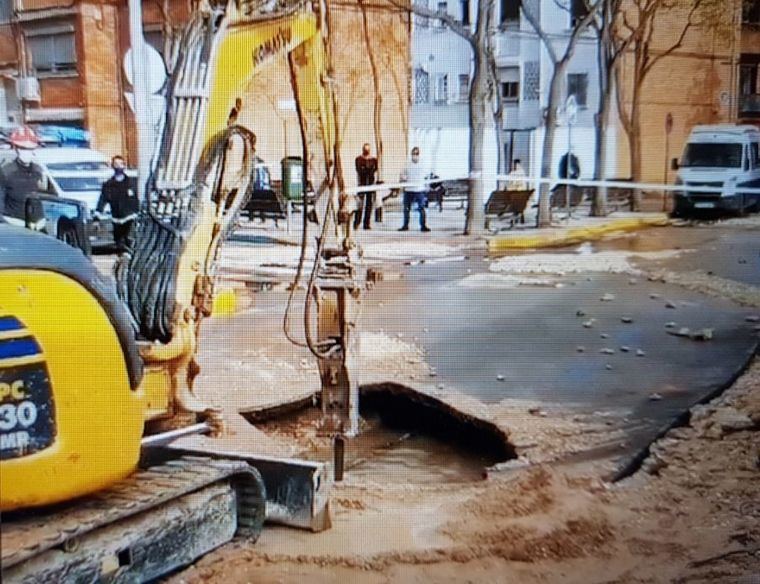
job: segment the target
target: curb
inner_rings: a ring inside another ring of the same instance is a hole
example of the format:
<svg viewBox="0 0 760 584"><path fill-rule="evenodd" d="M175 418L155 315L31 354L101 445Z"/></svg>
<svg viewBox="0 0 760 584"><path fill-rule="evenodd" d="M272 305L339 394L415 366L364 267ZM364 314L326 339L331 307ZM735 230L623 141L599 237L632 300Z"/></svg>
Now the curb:
<svg viewBox="0 0 760 584"><path fill-rule="evenodd" d="M490 252L514 249L524 249L565 246L597 239L612 232L629 232L656 226L667 226L671 221L665 213L660 215L637 218L628 218L614 219L596 226L570 228L558 233L494 236L488 240L488 248Z"/></svg>

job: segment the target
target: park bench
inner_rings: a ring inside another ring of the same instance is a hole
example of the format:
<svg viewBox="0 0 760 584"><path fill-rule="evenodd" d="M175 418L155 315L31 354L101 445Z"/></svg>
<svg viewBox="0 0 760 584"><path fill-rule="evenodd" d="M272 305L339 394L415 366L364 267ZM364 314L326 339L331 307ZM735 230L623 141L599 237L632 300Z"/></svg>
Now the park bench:
<svg viewBox="0 0 760 584"><path fill-rule="evenodd" d="M524 213L531 196L534 191L531 189L529 190L499 190L493 191L485 206L485 212L486 220L485 227L490 230L490 226L493 219L502 220L508 220L510 228L514 226L516 222L525 223Z"/></svg>

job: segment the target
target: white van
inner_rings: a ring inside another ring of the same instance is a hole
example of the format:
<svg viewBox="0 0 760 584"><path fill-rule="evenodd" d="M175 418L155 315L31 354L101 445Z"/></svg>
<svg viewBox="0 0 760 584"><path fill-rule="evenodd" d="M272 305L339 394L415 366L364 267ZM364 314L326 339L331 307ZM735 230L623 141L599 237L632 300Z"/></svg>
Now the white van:
<svg viewBox="0 0 760 584"><path fill-rule="evenodd" d="M760 210L760 193L741 192L742 188L760 189L760 129L750 125L725 125L694 126L685 146L681 160L674 159L672 166L678 173L676 184L683 185L685 190L676 192L674 215L681 216L697 210L724 210L742 214L749 210ZM691 191L688 187L714 188L714 191Z"/></svg>

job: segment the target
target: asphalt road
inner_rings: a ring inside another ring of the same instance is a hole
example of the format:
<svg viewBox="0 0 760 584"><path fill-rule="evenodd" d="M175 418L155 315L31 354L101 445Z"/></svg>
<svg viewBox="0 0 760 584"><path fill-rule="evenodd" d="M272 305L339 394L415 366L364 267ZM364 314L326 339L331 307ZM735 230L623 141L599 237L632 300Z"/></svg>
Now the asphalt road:
<svg viewBox="0 0 760 584"><path fill-rule="evenodd" d="M631 446L644 445L684 410L716 391L741 369L757 346L756 324L745 319L758 311L672 285L652 282L622 274L592 273L551 277L563 287L463 288L456 283L464 277L488 272L489 261L473 256L466 261L417 264L406 268L404 281L382 283L365 301L363 327L394 335L400 333L426 349L428 362L438 370L438 381L487 403L496 403L506 398L540 400L550 407L576 410L580 415L611 411L624 416L632 428ZM715 228L668 228L644 231L637 235L595 245L597 249L628 249L640 251L679 249L696 250L677 259L640 262L647 265L687 271L699 269L754 284L759 282L758 239L751 231ZM693 330L712 329L715 337L704 342L667 334L667 322ZM600 301L605 294L614 294L614 301ZM582 324L594 318L591 329ZM614 354L602 354L603 349L612 349Z"/></svg>

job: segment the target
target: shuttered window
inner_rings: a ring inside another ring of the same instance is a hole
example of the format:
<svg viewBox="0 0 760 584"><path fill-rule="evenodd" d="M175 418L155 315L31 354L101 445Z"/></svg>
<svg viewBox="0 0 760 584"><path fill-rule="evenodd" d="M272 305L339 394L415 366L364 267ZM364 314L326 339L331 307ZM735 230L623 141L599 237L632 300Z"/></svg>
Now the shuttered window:
<svg viewBox="0 0 760 584"><path fill-rule="evenodd" d="M42 72L65 73L76 72L76 58L75 39L73 31L63 31L44 34L28 34L27 43L31 57L34 70L38 73Z"/></svg>

